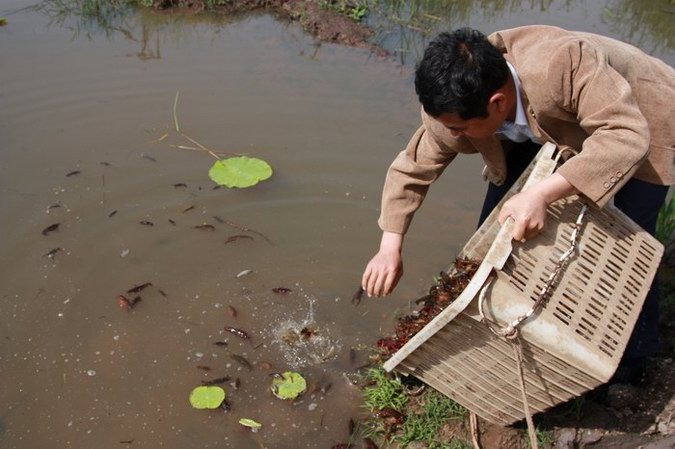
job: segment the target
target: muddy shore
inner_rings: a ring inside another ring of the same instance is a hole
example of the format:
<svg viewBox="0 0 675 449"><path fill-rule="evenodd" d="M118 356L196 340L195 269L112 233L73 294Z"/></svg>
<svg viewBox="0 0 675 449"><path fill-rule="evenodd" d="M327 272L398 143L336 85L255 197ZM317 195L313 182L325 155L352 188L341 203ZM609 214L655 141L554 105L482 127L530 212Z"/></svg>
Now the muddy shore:
<svg viewBox="0 0 675 449"><path fill-rule="evenodd" d="M334 43L367 49L380 56L385 56L389 53L385 49L373 44L369 41L374 31L364 24L350 17L345 13L337 12L340 8L348 10L357 6L348 0L242 0L234 2L228 2L215 8L216 13L231 15L245 14L258 11L270 14L281 19L298 23L306 32L322 42ZM180 9L198 12L206 9L205 0L154 0L153 7L159 10Z"/></svg>

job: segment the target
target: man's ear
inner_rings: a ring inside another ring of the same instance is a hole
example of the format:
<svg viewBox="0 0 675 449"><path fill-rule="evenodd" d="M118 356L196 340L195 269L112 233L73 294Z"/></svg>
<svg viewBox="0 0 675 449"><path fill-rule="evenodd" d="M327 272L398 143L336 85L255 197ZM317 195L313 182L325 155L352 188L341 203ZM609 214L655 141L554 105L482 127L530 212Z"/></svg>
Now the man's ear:
<svg viewBox="0 0 675 449"><path fill-rule="evenodd" d="M494 105L497 109L498 112L502 113L506 112L507 108L506 96L502 91L497 91L489 98L489 103Z"/></svg>

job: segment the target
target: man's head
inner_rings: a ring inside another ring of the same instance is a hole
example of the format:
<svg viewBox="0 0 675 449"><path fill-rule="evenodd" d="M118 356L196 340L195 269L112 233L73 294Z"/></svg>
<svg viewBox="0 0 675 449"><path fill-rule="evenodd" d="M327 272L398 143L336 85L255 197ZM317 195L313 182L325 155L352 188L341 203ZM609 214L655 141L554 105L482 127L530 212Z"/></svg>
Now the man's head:
<svg viewBox="0 0 675 449"><path fill-rule="evenodd" d="M509 70L503 55L487 39L481 32L468 28L462 28L450 33L446 32L438 35L426 48L423 58L416 67L415 86L416 92L426 112L433 117L455 117L459 120L484 119L492 115L492 102L499 99L494 95L506 85L509 78Z"/></svg>

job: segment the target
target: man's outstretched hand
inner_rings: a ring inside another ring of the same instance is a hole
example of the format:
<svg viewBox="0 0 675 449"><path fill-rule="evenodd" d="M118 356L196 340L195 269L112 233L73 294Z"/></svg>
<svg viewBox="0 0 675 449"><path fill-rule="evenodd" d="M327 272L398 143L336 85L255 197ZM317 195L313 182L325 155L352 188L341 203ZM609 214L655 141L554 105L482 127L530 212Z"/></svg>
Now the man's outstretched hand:
<svg viewBox="0 0 675 449"><path fill-rule="evenodd" d="M381 242L380 249L367 265L362 278L362 287L369 297L374 296L386 296L394 290L403 273L403 268L401 254L403 235L384 231Z"/></svg>

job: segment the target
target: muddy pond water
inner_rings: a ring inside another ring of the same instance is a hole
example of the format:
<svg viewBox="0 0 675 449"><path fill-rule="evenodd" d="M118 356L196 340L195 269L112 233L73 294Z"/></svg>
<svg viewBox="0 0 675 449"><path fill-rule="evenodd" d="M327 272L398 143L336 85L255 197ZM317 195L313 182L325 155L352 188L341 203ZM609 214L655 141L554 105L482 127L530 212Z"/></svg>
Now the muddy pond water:
<svg viewBox="0 0 675 449"><path fill-rule="evenodd" d="M359 390L353 385L354 371L368 361L368 347L392 329L396 315L405 313L473 233L485 185L480 179L481 162L476 158L460 158L436 185L406 238L406 274L396 292L389 298L364 298L358 306L351 302L365 264L377 247L379 198L386 167L418 125L418 107L412 88L411 61L425 39L379 18L377 39L394 53L386 59L361 50L317 43L298 28L265 15L212 20L143 13L128 15L107 29L90 22L21 8L34 4L24 0L5 0L0 8L9 25L0 28L0 333L0 448L328 448L347 440L348 420L362 413ZM603 11L613 2L525 2L499 2L509 4L491 14L472 6L465 22L489 31L525 23L551 23L638 41L613 27ZM269 180L245 190L216 189L206 173L214 160L207 152L176 148L197 146L175 131L174 98L180 92L175 114L182 133L215 151L246 154L267 160L275 172ZM192 410L188 393L203 381L224 376L231 412ZM293 404L270 395L271 374L290 370L302 372L310 390ZM666 39L640 35L640 44L672 64L672 34ZM142 299L130 312L119 306L118 296L143 283L153 283L139 293ZM255 434L236 422L247 417L264 424ZM435 27L459 25L450 13L436 20ZM226 325L246 331L247 341L223 330ZM244 357L253 366L250 370L231 355ZM305 327L313 332L308 339L296 336ZM428 10L435 18L443 8Z"/></svg>

